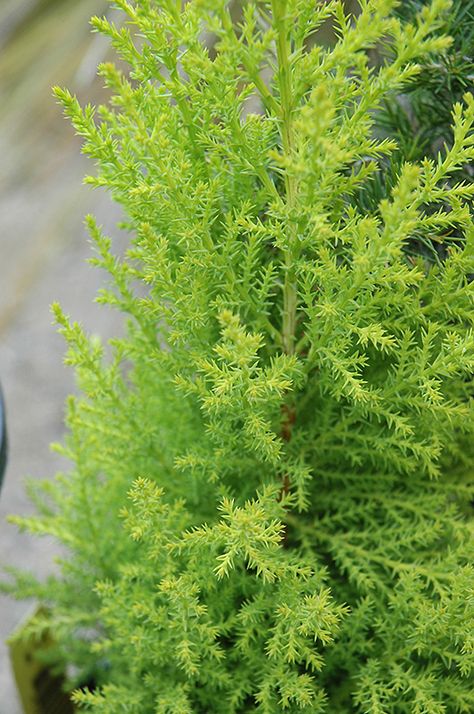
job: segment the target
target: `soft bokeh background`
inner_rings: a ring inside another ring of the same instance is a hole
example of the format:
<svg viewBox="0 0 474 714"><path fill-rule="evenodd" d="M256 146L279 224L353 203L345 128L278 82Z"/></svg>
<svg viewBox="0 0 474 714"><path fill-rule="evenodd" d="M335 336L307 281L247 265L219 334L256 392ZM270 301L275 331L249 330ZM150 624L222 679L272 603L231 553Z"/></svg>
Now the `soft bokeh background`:
<svg viewBox="0 0 474 714"><path fill-rule="evenodd" d="M74 389L72 372L62 365L64 344L52 325L49 305L57 299L68 313L92 331L106 337L119 330L119 316L93 304L94 295L102 276L86 262L91 252L83 226L83 216L92 211L107 228L116 235L117 212L105 195L81 186L83 175L93 167L80 154L80 143L52 97L51 87L56 84L67 86L85 101L100 101L102 90L94 75L97 63L104 60L108 50L106 40L90 32L89 16L109 12L105 0L0 0L0 377L6 400L10 441L9 462L0 499L0 565L9 564L28 568L43 576L50 569L55 547L51 543L21 535L5 520L8 513L28 513L31 509L24 492L24 479L48 477L62 467L60 459L49 451L49 443L63 438L63 406L66 395ZM15 603L0 595L0 714L21 714L4 641L33 605Z"/></svg>

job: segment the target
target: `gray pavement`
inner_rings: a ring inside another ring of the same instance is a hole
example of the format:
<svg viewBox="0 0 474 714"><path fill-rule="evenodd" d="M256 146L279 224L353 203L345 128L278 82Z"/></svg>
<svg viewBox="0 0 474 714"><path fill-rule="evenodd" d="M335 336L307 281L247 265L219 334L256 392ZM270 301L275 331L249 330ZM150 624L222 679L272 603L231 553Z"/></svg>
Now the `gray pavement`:
<svg viewBox="0 0 474 714"><path fill-rule="evenodd" d="M57 546L46 539L33 539L5 522L9 513L31 513L31 507L25 495L23 481L26 476L36 478L49 477L65 465L58 456L49 451L50 442L60 440L63 434L63 406L66 395L74 389L73 374L61 364L65 345L52 326L49 304L58 299L66 311L92 331L104 337L120 331L118 315L93 304L92 299L101 280L100 272L85 264L90 252L82 226L82 215L92 207L102 220L109 223L113 210L103 197L98 200L77 190L83 163L70 156L74 172L68 171L67 181L71 191L68 214L53 227L51 223L42 250L38 250L36 259L22 263L22 252L4 251L3 236L0 243L2 292L8 284L8 295L2 295L0 321L0 374L7 406L10 446L8 467L0 500L0 563L23 567L43 576L50 571ZM12 679L4 640L23 617L31 605L0 596L0 714L20 714ZM38 237L42 230L41 217L32 209L28 214L21 213L16 224L29 235ZM0 235L5 236L2 227L5 203L11 208L11 201L5 197L0 203ZM25 253L30 247L35 255L34 246L24 245ZM24 210L28 203L23 198L20 202ZM56 176L52 184L61 184ZM77 181L72 180L75 172Z"/></svg>

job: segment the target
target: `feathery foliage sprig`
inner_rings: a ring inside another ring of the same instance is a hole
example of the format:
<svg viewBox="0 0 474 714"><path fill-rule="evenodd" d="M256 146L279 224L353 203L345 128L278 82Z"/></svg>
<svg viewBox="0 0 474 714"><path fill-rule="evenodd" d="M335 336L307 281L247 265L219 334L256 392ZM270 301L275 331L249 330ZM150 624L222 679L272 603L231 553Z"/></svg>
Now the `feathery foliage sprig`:
<svg viewBox="0 0 474 714"><path fill-rule="evenodd" d="M225 0L119 2L123 24L94 17L93 28L107 35L128 69L106 64L99 69L112 96L107 106L83 108L65 89L56 91L97 169L89 184L105 187L124 208L131 247L122 259L113 255L113 244L91 217L88 221L96 252L95 263L110 273L110 284L97 298L127 315L127 336L112 341L112 356L55 308L83 396L68 402L69 435L62 450L74 463L71 472L39 487L37 518L14 518L21 528L53 535L68 548L58 576L41 585L19 573L12 589L19 597L40 596L53 609L57 660L76 665L78 686L93 677L98 687L73 694L78 705L97 714L167 714L317 712L344 714L467 714L473 710L473 545L468 506L472 493L474 228L469 208L473 184L451 178L474 157L474 98L468 93L452 109L452 142L440 156L400 161L392 189L371 207L360 202L383 163L397 150L396 137L380 137L374 124L385 100L407 88L430 59L447 49L450 41L442 32L451 3L440 0L424 5L410 23L400 21L393 0L360 0L360 13L350 17L341 1L278 0L245 3L238 18ZM435 263L405 250L417 233L428 233L441 243L453 227L462 239L447 245L445 260ZM317 44L319 28L332 21L338 38L332 48ZM374 67L368 51L383 47L383 59Z"/></svg>

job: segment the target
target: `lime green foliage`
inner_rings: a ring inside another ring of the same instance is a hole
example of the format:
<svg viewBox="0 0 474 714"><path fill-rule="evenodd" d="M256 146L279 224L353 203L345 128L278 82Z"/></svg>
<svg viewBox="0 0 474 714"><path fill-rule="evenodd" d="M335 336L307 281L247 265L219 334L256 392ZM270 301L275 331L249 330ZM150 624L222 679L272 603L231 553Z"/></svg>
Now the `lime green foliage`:
<svg viewBox="0 0 474 714"><path fill-rule="evenodd" d="M397 142L375 138L374 119L383 101L416 77L421 63L450 44L438 31L450 3L434 0L408 26L400 23L391 0L361 0L358 17L348 17L341 1L279 0L246 3L237 20L223 0L155 1L120 2L125 21L119 26L94 18L95 29L108 35L129 71L106 64L99 69L112 95L108 106L82 108L67 91L56 91L98 170L89 183L107 188L124 209L132 246L123 258L113 257L111 242L91 218L88 222L97 255L93 262L109 270L110 284L98 297L128 315L127 336L112 342L112 358L104 359L104 348L55 310L84 396L69 401L69 436L63 451L75 464L71 472L43 485L37 519L14 519L25 529L52 534L68 548L58 577L41 586L19 575L16 595L39 595L52 605L59 659L76 665L79 683L92 674L100 687L76 692L75 700L98 714L142 714L324 712L335 714L446 714L473 712L473 551L469 517L472 464L474 335L473 320L474 226L468 209L474 186L449 179L474 156L474 100L470 94L453 108L453 142L437 158L402 164L392 192L371 209L362 210L359 199ZM461 238L447 245L444 260L433 263L405 250L418 231L442 241L452 226ZM333 21L338 40L331 49L318 44L318 27ZM367 52L377 46L385 58L374 68Z"/></svg>

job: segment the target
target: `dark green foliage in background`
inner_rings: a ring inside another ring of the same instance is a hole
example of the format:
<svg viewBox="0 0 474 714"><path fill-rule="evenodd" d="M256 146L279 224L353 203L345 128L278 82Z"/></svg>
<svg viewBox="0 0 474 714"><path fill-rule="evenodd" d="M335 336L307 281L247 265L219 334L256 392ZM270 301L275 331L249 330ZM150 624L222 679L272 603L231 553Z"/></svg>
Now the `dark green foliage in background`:
<svg viewBox="0 0 474 714"><path fill-rule="evenodd" d="M55 309L83 395L68 402L69 436L63 450L74 466L34 494L40 515L14 521L33 532L53 535L68 548L58 576L43 584L18 573L13 590L18 597L39 596L52 607L59 663L74 664L77 684L95 678L97 689L76 691L75 701L99 714L228 714L326 711L339 714L469 714L473 709L473 551L471 526L474 344L473 321L474 226L470 212L474 184L458 178L474 155L474 98L468 93L452 108L451 138L442 153L417 163L396 146L400 130L384 138L375 122L385 107L419 81L421 70L450 50L444 33L451 3L436 0L403 25L391 0L363 0L357 17L347 16L343 3L296 0L248 3L237 21L224 0L128 2L120 0L124 24L94 18L93 28L108 35L129 71L105 63L99 70L113 97L106 106L82 108L66 90L56 91L97 169L89 183L106 188L124 208L131 246L120 260L92 218L88 221L98 264L112 276L98 300L119 308L128 318L126 337L111 342L112 355ZM309 42L325 22L333 22L338 39L331 48ZM393 166L393 186L373 201L380 166ZM443 245L442 260L427 260L417 237Z"/></svg>
<svg viewBox="0 0 474 714"><path fill-rule="evenodd" d="M421 71L407 94L410 104L409 110L404 118L397 117L396 111L391 122L387 119L387 128L394 133L398 131L401 137L406 134L405 141L401 140L401 147L407 158L418 159L451 142L451 115L453 103L461 101L465 92L471 90L474 84L474 2L470 0L455 0L450 11L446 16L442 30L451 37L452 43L444 52L432 56L421 64ZM409 0L400 4L396 14L405 19L410 19L428 3L417 0ZM411 147L408 136L412 132Z"/></svg>
<svg viewBox="0 0 474 714"><path fill-rule="evenodd" d="M452 145L452 108L455 103L461 101L466 91L471 91L474 83L474 0L454 0L438 32L448 34L452 43L440 53L434 53L420 61L420 70L415 79L399 93L394 93L386 98L377 114L377 130L380 136L396 137L398 150L384 160L368 191L361 191L358 197L360 207L364 210L373 210L381 199L388 195L395 185L400 168L404 161L421 161L426 157L434 159ZM406 247L406 252L416 255L422 254L429 261L442 260L446 253L447 238L456 241L460 236L451 228L444 236L444 245L432 235L414 235ZM405 0L394 9L396 15L406 21L412 20L423 8L429 5L429 0ZM451 181L472 180L473 170L471 163L465 163L452 175Z"/></svg>

